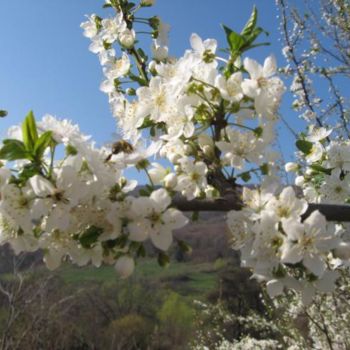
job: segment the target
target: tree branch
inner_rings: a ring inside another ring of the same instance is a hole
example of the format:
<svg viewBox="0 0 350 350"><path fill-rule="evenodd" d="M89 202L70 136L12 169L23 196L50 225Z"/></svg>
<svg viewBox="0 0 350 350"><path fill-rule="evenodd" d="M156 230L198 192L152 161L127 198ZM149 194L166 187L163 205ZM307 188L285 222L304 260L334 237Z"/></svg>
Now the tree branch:
<svg viewBox="0 0 350 350"><path fill-rule="evenodd" d="M232 210L241 210L243 207L243 203L238 194L229 194L229 195L213 200L204 200L196 199L189 201L182 197L175 197L172 204L176 208L182 211L203 211L226 212ZM350 205L319 204L314 203L310 203L307 210L303 215L302 220L306 219L314 211L318 210L325 216L328 221L339 221L350 222Z"/></svg>

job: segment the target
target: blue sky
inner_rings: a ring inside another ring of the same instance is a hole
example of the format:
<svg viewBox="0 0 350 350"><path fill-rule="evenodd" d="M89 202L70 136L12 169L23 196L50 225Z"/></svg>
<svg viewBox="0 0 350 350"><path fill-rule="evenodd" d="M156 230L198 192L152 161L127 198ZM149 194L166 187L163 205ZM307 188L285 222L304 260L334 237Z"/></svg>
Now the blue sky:
<svg viewBox="0 0 350 350"><path fill-rule="evenodd" d="M88 51L89 40L83 37L80 26L85 14L95 13L107 16L107 11L102 9L103 0L63 0L59 1L37 0L33 1L23 0L0 0L1 21L0 86L0 108L8 110L9 116L1 121L1 137L8 126L19 123L31 108L38 118L47 113L63 118L68 118L78 123L84 132L91 135L100 144L112 141L115 123L110 113L107 98L98 88L102 78L102 72L96 56ZM155 14L171 25L170 42L170 50L173 55L181 55L189 46L189 37L194 31L204 38L218 38L220 47L225 47L225 39L220 24L224 24L239 31L249 17L252 7L256 2L259 12L259 25L271 33L268 39L273 45L253 50L249 55L261 61L271 53L275 54L280 65L284 63L280 54L281 46L279 41L277 9L274 1L228 0L175 0L157 0L156 6L146 11L150 14ZM292 144L292 138L286 133L282 131L282 137ZM291 113L286 103L282 109L283 115ZM285 153L292 154L291 146L284 146Z"/></svg>

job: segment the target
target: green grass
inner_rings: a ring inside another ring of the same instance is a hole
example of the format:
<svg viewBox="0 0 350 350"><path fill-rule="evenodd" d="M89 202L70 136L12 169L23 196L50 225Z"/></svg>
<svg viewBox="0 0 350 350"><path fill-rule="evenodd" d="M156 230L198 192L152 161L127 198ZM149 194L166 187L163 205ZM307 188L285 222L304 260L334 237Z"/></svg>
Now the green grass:
<svg viewBox="0 0 350 350"><path fill-rule="evenodd" d="M182 263L172 262L168 267L164 268L160 267L156 261L148 259L138 261L132 280L146 279L150 282L159 283L162 287L175 290L177 292L184 295L204 295L217 287L217 268L214 263L191 263L193 262ZM70 285L78 285L118 283L120 280L113 266L103 266L96 268L91 266L83 267L79 267L68 264L65 264L53 273L57 274L64 282Z"/></svg>
<svg viewBox="0 0 350 350"><path fill-rule="evenodd" d="M199 298L204 297L218 286L218 276L217 272L221 269L223 264L218 265L214 263L197 263L189 262L183 263L173 262L166 268L160 267L155 259L141 259L138 262L134 273L126 282L131 283L144 280L153 283L166 290L172 290L182 295ZM65 284L72 287L102 285L123 284L125 281L120 279L113 266L102 266L98 268L91 266L80 267L66 263L58 269L52 272L48 271L45 266L41 266L28 273L28 277L34 278L39 275L54 274L61 278ZM2 279L6 279L10 280L15 277L11 274L6 275L2 275Z"/></svg>

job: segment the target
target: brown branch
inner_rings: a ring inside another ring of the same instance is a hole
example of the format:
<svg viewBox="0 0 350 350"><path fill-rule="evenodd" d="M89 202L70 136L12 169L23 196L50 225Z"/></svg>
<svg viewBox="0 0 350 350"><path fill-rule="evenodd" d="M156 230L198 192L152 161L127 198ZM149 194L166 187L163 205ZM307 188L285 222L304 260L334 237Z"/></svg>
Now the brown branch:
<svg viewBox="0 0 350 350"><path fill-rule="evenodd" d="M176 197L173 201L173 206L182 211L220 211L224 212L232 210L240 210L244 207L242 201L237 198L237 195L232 194L213 200L204 199L206 200L195 199L189 201L183 197Z"/></svg>
<svg viewBox="0 0 350 350"><path fill-rule="evenodd" d="M244 207L242 202L237 194L229 194L227 196L213 200L204 199L206 200L195 199L190 201L183 197L176 197L173 201L173 206L178 209L185 212L188 211L209 211L226 212L232 210L240 210ZM319 204L314 203L310 203L306 213L302 217L303 221L314 211L318 210L325 216L328 221L337 221L350 222L350 205Z"/></svg>

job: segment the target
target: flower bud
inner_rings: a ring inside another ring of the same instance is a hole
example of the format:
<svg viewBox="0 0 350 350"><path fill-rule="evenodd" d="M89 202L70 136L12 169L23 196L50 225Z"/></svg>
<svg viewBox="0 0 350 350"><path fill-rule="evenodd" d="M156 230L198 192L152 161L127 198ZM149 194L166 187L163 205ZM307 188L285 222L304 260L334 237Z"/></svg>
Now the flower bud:
<svg viewBox="0 0 350 350"><path fill-rule="evenodd" d="M142 6L153 6L155 4L155 0L142 0L141 3Z"/></svg>
<svg viewBox="0 0 350 350"><path fill-rule="evenodd" d="M303 185L305 181L304 177L302 176L297 176L295 180L295 185L298 186L303 186Z"/></svg>
<svg viewBox="0 0 350 350"><path fill-rule="evenodd" d="M208 145L204 146L202 148L203 153L208 157L210 158L214 156L214 151L212 147Z"/></svg>
<svg viewBox="0 0 350 350"><path fill-rule="evenodd" d="M127 88L126 90L126 94L129 96L135 96L136 94L136 90L133 88Z"/></svg>
<svg viewBox="0 0 350 350"><path fill-rule="evenodd" d="M285 171L288 172L294 172L298 171L299 167L299 165L297 163L293 162L287 162L285 165Z"/></svg>
<svg viewBox="0 0 350 350"><path fill-rule="evenodd" d="M182 156L177 153L170 153L172 154L168 154L167 156L171 163L175 164L181 157Z"/></svg>
<svg viewBox="0 0 350 350"><path fill-rule="evenodd" d="M161 46L156 43L155 42L152 46L152 50L153 58L157 61L163 61L167 59L168 57L168 47L165 46Z"/></svg>
<svg viewBox="0 0 350 350"><path fill-rule="evenodd" d="M174 188L177 184L177 178L176 174L172 173L167 174L164 179L164 184L166 188Z"/></svg>
<svg viewBox="0 0 350 350"><path fill-rule="evenodd" d="M135 34L134 30L126 29L124 31L120 33L119 37L119 41L120 43L123 47L128 49L133 47L135 40Z"/></svg>
<svg viewBox="0 0 350 350"><path fill-rule="evenodd" d="M156 68L157 62L153 60L152 59L149 63L148 67L150 72L154 75L158 74L157 73L157 72Z"/></svg>
<svg viewBox="0 0 350 350"><path fill-rule="evenodd" d="M305 172L306 175L310 175L314 174L314 170L310 168L307 168Z"/></svg>
<svg viewBox="0 0 350 350"><path fill-rule="evenodd" d="M115 268L121 278L126 278L130 276L133 272L135 267L135 263L134 260L130 256L124 255L118 259L115 265Z"/></svg>

